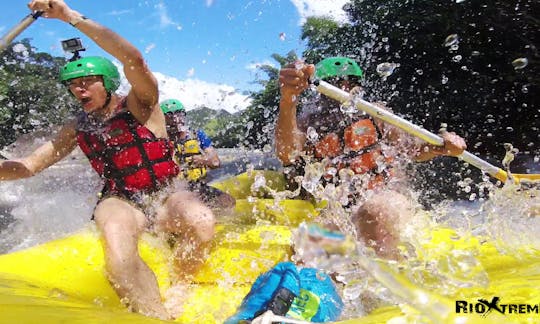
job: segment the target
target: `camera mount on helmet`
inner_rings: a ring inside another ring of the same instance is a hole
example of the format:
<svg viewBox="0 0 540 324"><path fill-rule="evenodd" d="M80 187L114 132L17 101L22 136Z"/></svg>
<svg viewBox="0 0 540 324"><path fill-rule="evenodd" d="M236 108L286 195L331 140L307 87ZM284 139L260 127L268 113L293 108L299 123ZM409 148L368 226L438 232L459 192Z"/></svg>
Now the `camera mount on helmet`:
<svg viewBox="0 0 540 324"><path fill-rule="evenodd" d="M82 43L81 39L77 37L78 38L73 38L61 41L62 47L65 52L73 53L73 57L69 60L71 62L81 58L79 52L84 51L86 50Z"/></svg>

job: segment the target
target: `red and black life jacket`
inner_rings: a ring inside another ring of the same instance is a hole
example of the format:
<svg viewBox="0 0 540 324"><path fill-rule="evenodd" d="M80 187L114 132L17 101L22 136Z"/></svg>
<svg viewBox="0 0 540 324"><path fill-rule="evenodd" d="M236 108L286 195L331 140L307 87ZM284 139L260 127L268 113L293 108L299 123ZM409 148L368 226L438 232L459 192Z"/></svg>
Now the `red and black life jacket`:
<svg viewBox="0 0 540 324"><path fill-rule="evenodd" d="M139 122L125 107L125 101L123 101L116 115L105 122L92 122L86 113L79 118L77 126L77 141L79 146L96 172L106 181L105 187L107 193L119 194L128 198L139 192L152 192L157 190L178 174L179 169L173 158L173 151L172 144L168 139L158 138L147 128Z"/></svg>

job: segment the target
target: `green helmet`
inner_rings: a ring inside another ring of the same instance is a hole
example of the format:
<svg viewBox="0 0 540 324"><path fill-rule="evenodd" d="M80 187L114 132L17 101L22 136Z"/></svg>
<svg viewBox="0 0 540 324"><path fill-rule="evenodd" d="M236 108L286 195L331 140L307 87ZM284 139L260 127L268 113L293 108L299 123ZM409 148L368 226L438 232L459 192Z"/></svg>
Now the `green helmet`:
<svg viewBox="0 0 540 324"><path fill-rule="evenodd" d="M160 103L160 107L162 111L164 114L177 111L181 112L185 112L185 109L183 105L179 100L175 99L168 99Z"/></svg>
<svg viewBox="0 0 540 324"><path fill-rule="evenodd" d="M363 71L354 60L346 57L331 57L321 60L316 66L315 77L323 80L334 77L357 76L355 77L362 78L363 76Z"/></svg>
<svg viewBox="0 0 540 324"><path fill-rule="evenodd" d="M120 86L120 76L118 70L114 64L106 58L93 56L95 57L85 57L68 63L60 70L60 79L62 83L67 83L69 80L81 77L90 76L102 76L105 89L109 92L114 92Z"/></svg>

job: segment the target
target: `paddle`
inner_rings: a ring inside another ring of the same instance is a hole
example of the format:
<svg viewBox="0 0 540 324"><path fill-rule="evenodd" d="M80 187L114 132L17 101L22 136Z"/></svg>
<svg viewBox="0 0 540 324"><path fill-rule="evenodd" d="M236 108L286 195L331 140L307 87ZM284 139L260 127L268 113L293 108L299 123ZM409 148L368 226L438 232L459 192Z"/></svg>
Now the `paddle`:
<svg viewBox="0 0 540 324"><path fill-rule="evenodd" d="M348 93L322 80L315 80L314 82L319 92L327 96L343 103L353 103L359 109L376 118L380 119L405 131L410 134L415 136L431 144L439 146L445 145L441 137L394 114L371 103L359 98L355 98ZM476 167L503 182L506 182L509 178L514 179L517 183L523 180L532 181L540 181L540 174L513 174L509 175L506 171L489 163L466 151L458 157L468 163Z"/></svg>
<svg viewBox="0 0 540 324"><path fill-rule="evenodd" d="M4 51L7 47L13 40L15 38L23 31L34 22L37 18L43 14L42 10L32 13L27 16L19 23L6 33L0 40L0 52Z"/></svg>

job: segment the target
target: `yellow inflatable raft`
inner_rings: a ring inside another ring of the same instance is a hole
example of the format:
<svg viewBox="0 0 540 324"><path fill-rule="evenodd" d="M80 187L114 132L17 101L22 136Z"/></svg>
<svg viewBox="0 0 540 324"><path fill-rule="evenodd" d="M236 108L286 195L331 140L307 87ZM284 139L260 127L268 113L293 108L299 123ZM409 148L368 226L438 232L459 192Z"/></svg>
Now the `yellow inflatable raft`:
<svg viewBox="0 0 540 324"><path fill-rule="evenodd" d="M451 271L452 264L459 264L459 251L471 251L488 277L488 284L464 286L452 292L434 290L412 283L411 277L424 277L423 282L430 287L436 287L439 279L426 270L413 270L405 268L389 269L376 261L358 262L378 275L386 274L378 280L394 285L392 292L403 299L401 306L381 307L365 317L347 320L341 323L385 323L392 319L396 324L417 321L419 314L429 314L431 318L468 323L490 322L540 323L539 305L540 301L540 254L536 248L524 246L513 254L501 253L494 244L482 241L472 236L462 238L449 229L439 229L431 232L431 238L418 253L419 262L438 262L438 267ZM161 321L131 313L123 307L106 278L102 251L98 235L92 224L84 229L67 237L24 250L0 256L0 323L157 323ZM236 210L240 224L219 224L215 241L208 260L191 285L182 315L175 321L185 323L220 323L234 312L256 277L281 261L288 260L291 254L291 230L302 221L317 217L318 210L308 202L293 200L275 201L267 197L266 189L252 190L255 176L261 172L240 175L215 185L238 198ZM171 285L169 261L170 250L166 242L146 234L140 244L141 255L157 275L162 292L165 296ZM493 297L499 297L498 305L512 305L514 312L502 314L495 309L490 312L474 312L481 298L493 303ZM267 171L262 173L273 191L282 189L283 183L276 174ZM457 301L467 302L468 312L457 312Z"/></svg>

